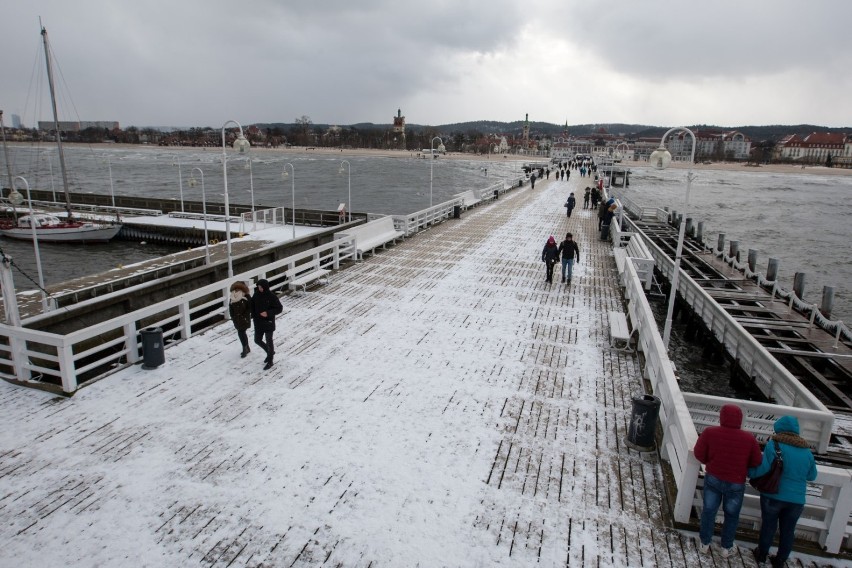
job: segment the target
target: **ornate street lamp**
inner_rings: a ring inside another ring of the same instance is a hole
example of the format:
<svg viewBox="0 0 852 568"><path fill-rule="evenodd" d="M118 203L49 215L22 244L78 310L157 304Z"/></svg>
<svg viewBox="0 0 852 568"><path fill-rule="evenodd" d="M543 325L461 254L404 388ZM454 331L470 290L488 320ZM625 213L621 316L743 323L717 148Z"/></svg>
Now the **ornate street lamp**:
<svg viewBox="0 0 852 568"><path fill-rule="evenodd" d="M656 169L663 170L671 163L672 158L671 153L665 148L665 139L671 132L681 131L689 134L692 138L692 147L690 161L690 169L688 170L685 197L685 209L688 207L691 184L694 177L691 167L694 162L696 139L692 131L684 127L676 127L667 131L661 138L660 146L650 155L649 161ZM682 214L674 263L674 269L671 281L671 286L663 334L664 345L668 348L671 329L674 305L677 293L683 244L685 232L686 214L685 210Z"/></svg>
<svg viewBox="0 0 852 568"><path fill-rule="evenodd" d="M348 213L348 221L351 222L352 220L351 197L351 163L347 160L342 160L338 172L339 175L343 175L344 171L343 165L346 164L347 168L348 180L348 201L347 205Z"/></svg>
<svg viewBox="0 0 852 568"><path fill-rule="evenodd" d="M191 176L189 182L190 187L194 187L197 185L197 181L194 176L196 169L201 177L202 200L203 206L203 222L204 230L205 252L205 265L209 265L210 263L209 241L208 232L207 218L206 197L203 171L198 167L194 167L191 172Z"/></svg>
<svg viewBox="0 0 852 568"><path fill-rule="evenodd" d="M295 241L296 237L295 199L295 174L294 167L292 163L284 163L284 169L282 172L282 179L285 180L289 177L291 177L292 206L293 223L293 230L292 234ZM292 178L286 168L288 167L289 166L292 172Z"/></svg>
<svg viewBox="0 0 852 568"><path fill-rule="evenodd" d="M433 165L435 158L435 154L434 141L437 140L439 141L439 145L437 149L440 152L444 152L446 150L441 138L438 135L432 138L430 145L430 208L433 204Z"/></svg>
<svg viewBox="0 0 852 568"><path fill-rule="evenodd" d="M47 295L45 290L45 286L41 261L38 237L36 229L36 220L33 211L29 184L25 178L21 176L16 176L12 181L12 186L8 199L13 205L17 206L23 203L23 197L21 193L17 191L15 183L17 180L21 180L25 186L29 211L29 218L33 242L35 259L37 267L38 283L41 293L41 297L43 312L47 312L48 308Z"/></svg>
<svg viewBox="0 0 852 568"><path fill-rule="evenodd" d="M226 238L228 277L229 279L233 277L233 270L231 254L231 241L230 222L229 201L227 179L227 160L225 130L229 123L237 126L239 130L238 138L233 142L233 148L240 154L244 154L248 152L250 144L244 135L241 125L237 122L233 120L229 120L222 126L223 171L224 191L225 224Z"/></svg>

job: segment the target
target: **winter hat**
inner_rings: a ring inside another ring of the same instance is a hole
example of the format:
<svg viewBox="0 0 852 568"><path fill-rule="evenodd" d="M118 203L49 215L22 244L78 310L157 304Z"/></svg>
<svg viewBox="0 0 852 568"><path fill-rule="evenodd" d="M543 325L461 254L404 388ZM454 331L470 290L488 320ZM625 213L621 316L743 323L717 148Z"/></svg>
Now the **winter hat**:
<svg viewBox="0 0 852 568"><path fill-rule="evenodd" d="M555 244L555 240L554 236L551 235L547 241L547 244Z"/></svg>
<svg viewBox="0 0 852 568"><path fill-rule="evenodd" d="M798 435L800 434L799 424L797 418L792 416L783 416L774 422L774 431L777 433L789 432Z"/></svg>
<svg viewBox="0 0 852 568"><path fill-rule="evenodd" d="M239 291L243 293L243 294L247 295L251 292L248 287L245 283L241 281L237 281L232 284L230 288L230 292Z"/></svg>
<svg viewBox="0 0 852 568"><path fill-rule="evenodd" d="M268 291L270 289L268 281L265 279L261 279L257 281L256 286L262 287L264 291Z"/></svg>

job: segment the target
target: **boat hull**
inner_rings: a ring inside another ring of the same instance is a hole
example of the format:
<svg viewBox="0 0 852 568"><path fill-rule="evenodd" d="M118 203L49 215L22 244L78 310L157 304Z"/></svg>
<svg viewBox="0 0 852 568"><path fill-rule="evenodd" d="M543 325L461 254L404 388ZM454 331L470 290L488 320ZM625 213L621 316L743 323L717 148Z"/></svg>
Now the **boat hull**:
<svg viewBox="0 0 852 568"><path fill-rule="evenodd" d="M121 225L104 226L62 227L47 227L37 228L36 231L39 242L88 243L98 243L107 242L117 235L121 229ZM32 240L32 230L28 228L7 228L0 230L0 234L6 237L23 240Z"/></svg>

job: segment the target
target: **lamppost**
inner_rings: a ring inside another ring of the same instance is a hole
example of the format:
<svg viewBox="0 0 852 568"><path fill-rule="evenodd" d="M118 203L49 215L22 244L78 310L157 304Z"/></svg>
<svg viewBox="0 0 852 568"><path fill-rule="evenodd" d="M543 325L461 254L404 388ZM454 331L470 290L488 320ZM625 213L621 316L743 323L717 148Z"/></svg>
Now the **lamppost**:
<svg viewBox="0 0 852 568"><path fill-rule="evenodd" d="M239 134L232 147L241 154L247 153L250 145L243 133L241 125L237 122L233 120L229 120L224 123L222 128L223 168L224 190L225 225L228 274L229 279L233 277L233 270L231 254L231 241L230 222L229 203L227 179L227 160L225 130L228 124L235 124L239 130Z"/></svg>
<svg viewBox="0 0 852 568"><path fill-rule="evenodd" d="M351 222L352 221L351 196L351 163L347 160L342 160L338 172L339 175L344 173L343 165L346 164L347 166L348 182L348 201L347 205L348 213L348 221Z"/></svg>
<svg viewBox="0 0 852 568"><path fill-rule="evenodd" d="M251 205L251 209L253 224L253 230L256 230L255 207L254 193L253 184L253 169L252 164L253 160L249 157L246 162L245 169L249 169L250 175L250 183Z"/></svg>
<svg viewBox="0 0 852 568"><path fill-rule="evenodd" d="M183 187L182 189L182 165L179 157L176 160L176 165L178 166L179 178L179 193L181 208L181 212L184 212Z"/></svg>
<svg viewBox="0 0 852 568"><path fill-rule="evenodd" d="M430 146L430 208L433 204L433 163L435 158L434 151L435 153L434 143L435 139L439 141L438 152L445 152L445 147L440 136L436 136L431 139Z"/></svg>
<svg viewBox="0 0 852 568"><path fill-rule="evenodd" d="M662 136L659 148L650 155L649 160L656 169L664 169L670 164L672 156L665 146L665 139L671 132L681 131L689 134L692 138L692 147L690 161L690 169L688 170L685 197L685 210L689 203L689 196L693 177L692 166L694 160L696 145L696 138L692 131L684 127L675 127L670 129ZM678 284L682 251L685 232L686 218L686 211L682 213L674 264L674 269L671 281L671 288L664 327L663 338L664 345L668 348L669 341L672 324L672 319Z"/></svg>
<svg viewBox="0 0 852 568"><path fill-rule="evenodd" d="M42 268L40 257L39 243L36 228L36 221L32 205L29 185L26 179L21 176L16 176L12 181L12 185L8 200L15 206L20 205L23 201L23 197L21 193L17 191L15 182L20 179L24 184L27 193L27 197L29 212L29 219L33 242L35 259L37 267L38 283L41 293L41 297L43 312L48 312L48 305Z"/></svg>
<svg viewBox="0 0 852 568"><path fill-rule="evenodd" d="M210 263L209 241L208 232L207 218L206 197L203 171L198 167L194 167L191 172L191 176L189 182L190 187L194 187L197 185L197 181L194 176L195 171L197 170L201 177L202 198L203 206L203 222L204 230L205 252L205 265L209 265Z"/></svg>
<svg viewBox="0 0 852 568"><path fill-rule="evenodd" d="M296 229L295 206L295 172L294 167L292 163L284 163L284 169L282 173L282 179L285 180L289 177L291 177L292 204L293 226L293 238L295 241L296 235ZM289 166L292 172L292 178L287 171L287 166Z"/></svg>

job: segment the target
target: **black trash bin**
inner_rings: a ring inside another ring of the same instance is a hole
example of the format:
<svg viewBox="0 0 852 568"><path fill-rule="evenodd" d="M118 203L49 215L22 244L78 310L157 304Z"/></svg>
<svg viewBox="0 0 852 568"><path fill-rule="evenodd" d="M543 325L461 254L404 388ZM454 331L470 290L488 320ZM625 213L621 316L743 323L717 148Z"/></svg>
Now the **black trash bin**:
<svg viewBox="0 0 852 568"><path fill-rule="evenodd" d="M601 227L600 240L604 241L608 240L609 237L610 225L609 223L605 223L601 225Z"/></svg>
<svg viewBox="0 0 852 568"><path fill-rule="evenodd" d="M461 215L461 206L457 205L453 205L453 218L458 219L460 219Z"/></svg>
<svg viewBox="0 0 852 568"><path fill-rule="evenodd" d="M499 197L499 190L494 189L494 198L496 201Z"/></svg>
<svg viewBox="0 0 852 568"><path fill-rule="evenodd" d="M656 396L644 394L632 397L632 413L626 442L629 447L641 451L652 451L655 447L655 433L661 400Z"/></svg>
<svg viewBox="0 0 852 568"><path fill-rule="evenodd" d="M143 363L142 368L147 370L156 368L165 362L162 329L158 327L146 328L140 331L142 343Z"/></svg>

